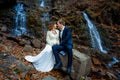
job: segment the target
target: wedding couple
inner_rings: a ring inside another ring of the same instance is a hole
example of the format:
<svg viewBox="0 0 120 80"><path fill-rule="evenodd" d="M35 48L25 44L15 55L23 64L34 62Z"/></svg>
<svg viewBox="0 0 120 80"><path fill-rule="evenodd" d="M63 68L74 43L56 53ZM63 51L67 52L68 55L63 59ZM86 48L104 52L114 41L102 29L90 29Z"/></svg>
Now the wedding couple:
<svg viewBox="0 0 120 80"><path fill-rule="evenodd" d="M73 54L72 50L73 46L72 36L70 28L69 28L65 26L65 22L62 20L58 20L57 23L52 23L48 26L49 28L48 32L47 30L46 42L47 42L45 47L38 55L34 56L29 56L31 55L25 56L25 58L26 60L33 63L33 64L36 69L37 70L43 72L48 72L52 70L52 69L55 70L60 69L62 67L62 63L60 57L59 58L60 51L65 51L68 56L67 72L69 75L71 72L72 60ZM55 29L58 27L59 30Z"/></svg>

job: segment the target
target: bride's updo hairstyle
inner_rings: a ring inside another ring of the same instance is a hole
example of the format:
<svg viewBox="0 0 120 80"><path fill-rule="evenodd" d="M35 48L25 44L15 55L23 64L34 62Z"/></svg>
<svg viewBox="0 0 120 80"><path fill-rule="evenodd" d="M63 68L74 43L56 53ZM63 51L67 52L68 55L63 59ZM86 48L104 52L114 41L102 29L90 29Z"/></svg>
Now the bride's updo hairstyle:
<svg viewBox="0 0 120 80"><path fill-rule="evenodd" d="M48 26L48 30L52 30L54 26L55 23L56 25L56 22L50 22Z"/></svg>

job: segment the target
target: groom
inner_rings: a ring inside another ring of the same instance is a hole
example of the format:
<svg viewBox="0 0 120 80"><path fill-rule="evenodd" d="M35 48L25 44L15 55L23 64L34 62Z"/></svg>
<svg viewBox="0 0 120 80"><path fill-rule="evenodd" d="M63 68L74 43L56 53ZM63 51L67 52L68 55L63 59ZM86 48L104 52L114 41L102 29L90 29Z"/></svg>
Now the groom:
<svg viewBox="0 0 120 80"><path fill-rule="evenodd" d="M65 26L65 22L62 20L58 20L57 23L57 25L60 30L59 36L60 42L60 44L58 45L53 45L52 47L53 53L55 57L56 63L54 67L54 70L60 69L62 67L62 63L60 57L59 56L59 52L62 51L66 51L66 52L68 56L67 72L69 75L71 72L72 60L73 54L72 50L73 46L72 36L70 28L69 28Z"/></svg>

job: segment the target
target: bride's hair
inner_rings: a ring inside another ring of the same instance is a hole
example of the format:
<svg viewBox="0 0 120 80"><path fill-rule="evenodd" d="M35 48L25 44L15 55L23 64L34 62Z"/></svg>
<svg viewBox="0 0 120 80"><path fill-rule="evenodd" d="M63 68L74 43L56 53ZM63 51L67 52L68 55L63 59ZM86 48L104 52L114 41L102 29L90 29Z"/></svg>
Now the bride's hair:
<svg viewBox="0 0 120 80"><path fill-rule="evenodd" d="M54 22L50 22L48 26L48 30L52 30L54 26L54 24L56 24L55 20Z"/></svg>

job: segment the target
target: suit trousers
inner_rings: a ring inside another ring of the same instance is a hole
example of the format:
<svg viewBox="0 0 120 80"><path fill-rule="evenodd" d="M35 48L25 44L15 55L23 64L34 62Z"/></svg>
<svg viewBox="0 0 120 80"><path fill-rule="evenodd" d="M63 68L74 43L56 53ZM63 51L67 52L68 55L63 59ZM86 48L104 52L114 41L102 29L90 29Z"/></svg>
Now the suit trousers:
<svg viewBox="0 0 120 80"><path fill-rule="evenodd" d="M68 55L68 62L67 66L70 67L71 67L72 63L72 59L73 55L72 48L71 46L66 46L66 47L59 45L53 45L52 47L53 53L55 57L56 63L57 65L60 61L61 63L61 60L59 56L59 52L62 51L66 51Z"/></svg>

